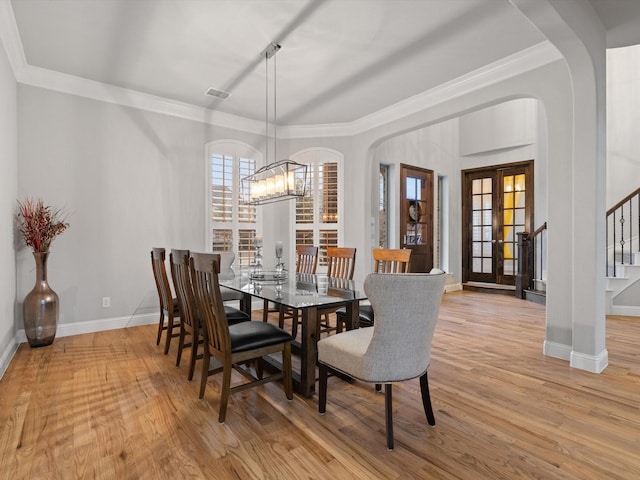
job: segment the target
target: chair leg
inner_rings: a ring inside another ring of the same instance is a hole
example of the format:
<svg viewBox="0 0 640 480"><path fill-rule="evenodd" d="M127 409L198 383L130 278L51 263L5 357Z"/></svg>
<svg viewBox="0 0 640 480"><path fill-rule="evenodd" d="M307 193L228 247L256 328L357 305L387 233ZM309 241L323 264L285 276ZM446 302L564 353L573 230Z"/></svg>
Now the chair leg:
<svg viewBox="0 0 640 480"><path fill-rule="evenodd" d="M288 400L293 400L292 372L291 357L291 345L289 341L283 345L282 359L283 373L283 380L285 393Z"/></svg>
<svg viewBox="0 0 640 480"><path fill-rule="evenodd" d="M210 354L209 353L208 347L205 343L204 347L203 362L200 387L199 399L203 399L205 391L209 373Z"/></svg>
<svg viewBox="0 0 640 480"><path fill-rule="evenodd" d="M170 312L168 315L167 333L165 343L164 355L168 354L170 346L170 342L173 335L173 316Z"/></svg>
<svg viewBox="0 0 640 480"><path fill-rule="evenodd" d="M259 358L255 360L255 367L256 375L258 379L262 379L264 374L264 364L262 358Z"/></svg>
<svg viewBox="0 0 640 480"><path fill-rule="evenodd" d="M268 320L269 306L269 302L268 300L264 300L263 307L263 322L267 322Z"/></svg>
<svg viewBox="0 0 640 480"><path fill-rule="evenodd" d="M190 361L188 376L188 380L191 381L194 375L195 365L197 359L198 351L198 346L199 342L195 335L192 334L191 356Z"/></svg>
<svg viewBox="0 0 640 480"><path fill-rule="evenodd" d="M178 349L177 353L176 366L180 367L182 352L184 348L184 347L186 331L184 330L182 326L180 327L179 342Z"/></svg>
<svg viewBox="0 0 640 480"><path fill-rule="evenodd" d="M161 336L164 326L164 312L162 308L161 307L160 312L159 326L158 329L156 345L159 345L161 340Z"/></svg>
<svg viewBox="0 0 640 480"><path fill-rule="evenodd" d="M219 423L224 423L225 421L228 402L230 394L230 388L231 376L233 368L230 362L226 362L223 367L223 372L222 389L220 398L219 417Z"/></svg>
<svg viewBox="0 0 640 480"><path fill-rule="evenodd" d="M327 385L328 369L326 365L320 363L318 364L319 370L319 378L318 387L319 391L318 393L319 397L318 402L318 410L320 414L325 414L326 410L327 390Z"/></svg>
<svg viewBox="0 0 640 480"><path fill-rule="evenodd" d="M380 392L382 388L382 385L378 383L376 383L375 386L375 390L376 392Z"/></svg>
<svg viewBox="0 0 640 480"><path fill-rule="evenodd" d="M420 383L423 405L428 423L431 426L435 426L435 419L430 398L427 373L420 377Z"/></svg>
<svg viewBox="0 0 640 480"><path fill-rule="evenodd" d="M392 384L388 383L385 386L385 419L387 440L387 444L388 450L393 450L394 448L393 430L392 409Z"/></svg>
<svg viewBox="0 0 640 480"><path fill-rule="evenodd" d="M341 312L336 312L336 333L341 333L346 324L345 319Z"/></svg>

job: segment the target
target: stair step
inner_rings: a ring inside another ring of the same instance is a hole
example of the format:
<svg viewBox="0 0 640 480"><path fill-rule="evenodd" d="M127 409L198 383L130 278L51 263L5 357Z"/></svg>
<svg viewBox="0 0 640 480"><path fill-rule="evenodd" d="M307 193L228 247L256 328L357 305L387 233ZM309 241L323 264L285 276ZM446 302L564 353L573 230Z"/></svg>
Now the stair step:
<svg viewBox="0 0 640 480"><path fill-rule="evenodd" d="M524 296L526 300L542 305L546 305L546 291L530 290L524 290Z"/></svg>

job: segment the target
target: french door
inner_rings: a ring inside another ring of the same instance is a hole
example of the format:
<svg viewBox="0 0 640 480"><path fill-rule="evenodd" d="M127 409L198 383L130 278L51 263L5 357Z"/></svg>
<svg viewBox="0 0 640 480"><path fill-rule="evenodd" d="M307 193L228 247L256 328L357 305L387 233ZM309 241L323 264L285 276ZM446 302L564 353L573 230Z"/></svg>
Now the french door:
<svg viewBox="0 0 640 480"><path fill-rule="evenodd" d="M514 285L517 271L517 232L530 232L533 224L533 160L521 163L463 171L462 179L463 211L463 281L472 281L510 285Z"/></svg>

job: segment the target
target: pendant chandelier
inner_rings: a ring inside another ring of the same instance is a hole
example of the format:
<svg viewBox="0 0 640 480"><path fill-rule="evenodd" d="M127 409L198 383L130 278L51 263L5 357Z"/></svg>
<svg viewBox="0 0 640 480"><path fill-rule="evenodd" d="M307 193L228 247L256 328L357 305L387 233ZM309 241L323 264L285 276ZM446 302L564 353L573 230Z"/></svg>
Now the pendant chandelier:
<svg viewBox="0 0 640 480"><path fill-rule="evenodd" d="M269 163L269 94L269 60L280 50L281 46L272 42L260 55L265 57L266 72L265 133L266 145L266 160L265 165L252 175L247 176L241 179L240 201L244 204L259 205L301 197L305 196L307 176L307 166L288 159L276 161L276 63L274 57L273 62L273 161Z"/></svg>

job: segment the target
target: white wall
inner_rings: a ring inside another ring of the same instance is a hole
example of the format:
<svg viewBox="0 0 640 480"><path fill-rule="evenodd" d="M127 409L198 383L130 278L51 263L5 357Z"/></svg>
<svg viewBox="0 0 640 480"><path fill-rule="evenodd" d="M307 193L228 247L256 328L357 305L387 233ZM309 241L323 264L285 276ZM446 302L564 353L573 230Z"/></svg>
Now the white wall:
<svg viewBox="0 0 640 480"><path fill-rule="evenodd" d="M638 142L638 132L640 132L640 45L607 50L607 185L606 204L608 209L640 186L640 142Z"/></svg>
<svg viewBox="0 0 640 480"><path fill-rule="evenodd" d="M529 160L534 160L534 224L532 228L536 229L546 221L548 216L547 205L547 150L546 139L547 125L543 107L537 99L525 98L506 102L460 117L460 169L462 170Z"/></svg>
<svg viewBox="0 0 640 480"><path fill-rule="evenodd" d="M168 116L151 113L33 87L21 85L18 90L19 123L18 128L19 169L18 194L42 197L47 203L68 208L70 228L53 242L49 262L49 278L51 286L60 296L60 326L65 324L115 318L124 323L133 316L156 311L158 302L150 264L151 247L186 248L196 251L205 251L205 144L215 139L234 138L258 146L261 142L256 136ZM23 249L18 255L17 298L20 303L34 283L33 260L29 252ZM111 308L103 309L101 299L106 296L111 297ZM17 324L22 327L21 313Z"/></svg>
<svg viewBox="0 0 640 480"><path fill-rule="evenodd" d="M3 47L0 42L0 106L0 171L0 320L0 378L4 372L16 348L15 341L14 316L16 285L15 251L14 244L14 216L16 209L17 175L17 84Z"/></svg>

